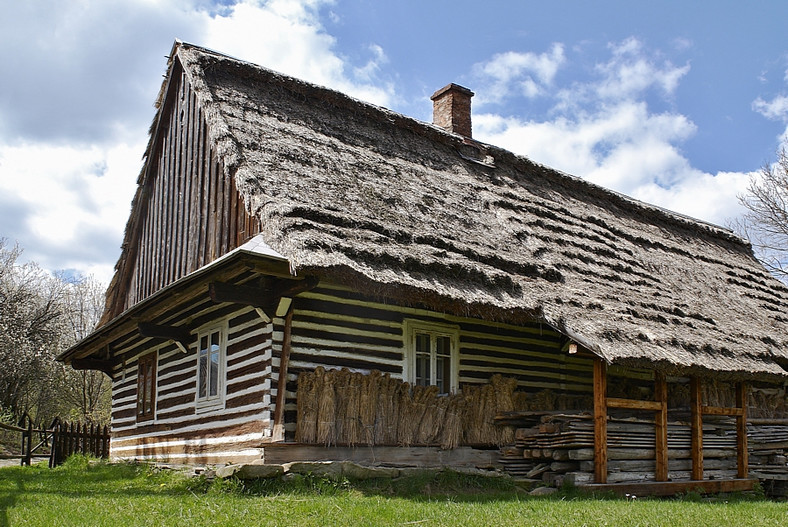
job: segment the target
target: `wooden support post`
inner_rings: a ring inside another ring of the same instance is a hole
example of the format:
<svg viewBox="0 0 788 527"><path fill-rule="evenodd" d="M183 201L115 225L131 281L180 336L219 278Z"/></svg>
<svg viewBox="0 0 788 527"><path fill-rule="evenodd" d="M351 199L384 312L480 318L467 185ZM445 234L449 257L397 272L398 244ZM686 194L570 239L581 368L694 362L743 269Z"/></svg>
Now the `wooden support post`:
<svg viewBox="0 0 788 527"><path fill-rule="evenodd" d="M737 466L738 478L748 478L748 450L747 427L747 404L749 392L749 386L743 382L738 382L736 385L736 404L741 410L741 415L736 417L737 423Z"/></svg>
<svg viewBox="0 0 788 527"><path fill-rule="evenodd" d="M655 400L661 404L662 408L655 413L655 439L656 461L656 468L655 477L656 481L668 481L668 457L667 434L667 381L664 373L655 371Z"/></svg>
<svg viewBox="0 0 788 527"><path fill-rule="evenodd" d="M23 414L26 416L28 424L27 431L23 435L23 449L24 457L22 460L22 464L27 466L31 466L32 456L32 446L33 428L33 424L32 420L27 413ZM26 450L24 443L25 439L27 443Z"/></svg>
<svg viewBox="0 0 788 527"><path fill-rule="evenodd" d="M290 351L291 331L293 312L291 308L286 317L280 359L274 415L273 436L273 441L284 441L284 408L286 401L286 385L289 359Z"/></svg>
<svg viewBox="0 0 788 527"><path fill-rule="evenodd" d="M691 478L694 480L703 480L703 441L702 418L702 385L699 378L694 376L690 378L691 412L691 455L692 463Z"/></svg>
<svg viewBox="0 0 788 527"><path fill-rule="evenodd" d="M595 359L593 367L594 416L594 461L595 483L607 483L607 397L606 364L602 359Z"/></svg>

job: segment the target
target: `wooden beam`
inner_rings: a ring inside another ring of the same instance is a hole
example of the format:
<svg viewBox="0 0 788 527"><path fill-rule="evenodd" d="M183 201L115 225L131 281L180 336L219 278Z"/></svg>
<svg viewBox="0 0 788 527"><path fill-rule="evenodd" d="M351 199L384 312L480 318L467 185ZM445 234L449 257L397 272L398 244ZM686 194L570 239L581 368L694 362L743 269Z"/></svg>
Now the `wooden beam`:
<svg viewBox="0 0 788 527"><path fill-rule="evenodd" d="M747 427L747 406L749 391L749 387L745 382L736 383L736 403L742 413L737 416L737 470L739 478L748 478L748 450Z"/></svg>
<svg viewBox="0 0 788 527"><path fill-rule="evenodd" d="M702 418L702 384L698 377L692 376L690 380L691 416L691 448L692 470L691 478L694 480L703 480L703 441Z"/></svg>
<svg viewBox="0 0 788 527"><path fill-rule="evenodd" d="M667 416L667 383L665 373L655 371L655 399L660 405L661 409L655 413L655 442L656 464L655 477L656 481L668 481L668 473Z"/></svg>
<svg viewBox="0 0 788 527"><path fill-rule="evenodd" d="M283 297L290 297L315 288L319 281L316 277L310 276L303 279L297 280L266 277L256 285L238 285L221 282L210 282L208 292L212 301L216 303L226 302L250 306L262 309L270 318L279 312L287 311L285 307L280 305Z"/></svg>
<svg viewBox="0 0 788 527"><path fill-rule="evenodd" d="M758 479L720 479L718 480L655 482L631 482L599 485L595 484L578 485L579 489L590 492L612 492L619 495L654 496L667 496L689 492L698 492L712 494L749 491L753 489Z"/></svg>
<svg viewBox="0 0 788 527"><path fill-rule="evenodd" d="M595 359L593 365L594 420L594 469L595 483L607 483L607 397L606 364L602 359Z"/></svg>
<svg viewBox="0 0 788 527"><path fill-rule="evenodd" d="M273 431L273 441L284 441L284 408L286 401L286 385L290 351L291 345L291 334L293 311L290 309L285 318L285 322L277 385L277 393L275 403Z"/></svg>
<svg viewBox="0 0 788 527"><path fill-rule="evenodd" d="M155 338L159 338L187 343L191 340L189 328L182 327L161 325L144 322L140 322L138 325L138 330L141 336Z"/></svg>
<svg viewBox="0 0 788 527"><path fill-rule="evenodd" d="M211 282L209 285L209 295L212 301L216 303L226 302L259 307L264 307L270 302L271 292L270 288L246 285L238 285L221 282Z"/></svg>
<svg viewBox="0 0 788 527"><path fill-rule="evenodd" d="M108 360L104 360L84 358L85 359L73 359L70 364L73 369L78 370L95 370L100 371L112 377L114 367L114 363Z"/></svg>
<svg viewBox="0 0 788 527"><path fill-rule="evenodd" d="M273 291L276 298L295 296L303 292L309 291L315 288L319 284L319 279L314 276L308 276L301 280L280 280L276 282Z"/></svg>
<svg viewBox="0 0 788 527"><path fill-rule="evenodd" d="M607 407L610 408L633 409L637 410L660 411L662 410L662 404L655 401L648 401L632 399L614 398L607 398Z"/></svg>
<svg viewBox="0 0 788 527"><path fill-rule="evenodd" d="M708 406L702 405L701 410L702 414L706 415L729 416L741 416L743 413L743 409L735 407L718 407Z"/></svg>

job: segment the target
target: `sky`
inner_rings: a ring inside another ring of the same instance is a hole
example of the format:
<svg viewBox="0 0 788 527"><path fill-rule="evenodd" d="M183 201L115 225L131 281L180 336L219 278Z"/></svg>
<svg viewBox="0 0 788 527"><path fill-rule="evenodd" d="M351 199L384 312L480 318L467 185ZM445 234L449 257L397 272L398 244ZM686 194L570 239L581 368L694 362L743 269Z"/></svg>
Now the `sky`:
<svg viewBox="0 0 788 527"><path fill-rule="evenodd" d="M47 270L109 281L118 257L168 55L176 38L335 89L424 121L431 121L431 93L452 81L473 90L473 137L635 198L715 224L728 225L743 212L736 197L746 191L748 181L788 143L788 2L715 0L642 2L625 1L307 0L0 0L0 213L0 238L24 248L23 260L34 261Z"/></svg>

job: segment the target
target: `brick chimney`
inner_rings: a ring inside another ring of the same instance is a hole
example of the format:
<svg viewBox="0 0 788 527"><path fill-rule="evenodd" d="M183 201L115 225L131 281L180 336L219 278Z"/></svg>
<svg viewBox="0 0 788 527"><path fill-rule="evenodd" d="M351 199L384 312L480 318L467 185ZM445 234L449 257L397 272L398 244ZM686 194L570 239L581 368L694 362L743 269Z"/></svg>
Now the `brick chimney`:
<svg viewBox="0 0 788 527"><path fill-rule="evenodd" d="M451 132L470 138L471 134L471 99L474 93L467 88L451 83L435 92L431 97L433 104L433 123Z"/></svg>

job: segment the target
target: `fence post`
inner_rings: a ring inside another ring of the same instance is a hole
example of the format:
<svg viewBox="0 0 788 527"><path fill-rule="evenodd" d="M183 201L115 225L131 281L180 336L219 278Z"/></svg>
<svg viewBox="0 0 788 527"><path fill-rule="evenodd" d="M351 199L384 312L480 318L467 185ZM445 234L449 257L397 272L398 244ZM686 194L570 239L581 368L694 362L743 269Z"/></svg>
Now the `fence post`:
<svg viewBox="0 0 788 527"><path fill-rule="evenodd" d="M51 449L49 463L49 468L53 468L58 465L56 461L57 459L58 444L59 434L59 426L60 422L58 417L55 417L50 426L52 432L51 445Z"/></svg>
<svg viewBox="0 0 788 527"><path fill-rule="evenodd" d="M22 433L22 453L23 457L21 460L21 465L31 466L32 456L32 448L33 426L32 420L26 411L22 418L27 420L27 430ZM26 448L24 447L26 442Z"/></svg>
<svg viewBox="0 0 788 527"><path fill-rule="evenodd" d="M69 423L68 440L68 444L66 449L64 453L64 459L68 457L74 453L75 445L75 437L76 431L74 422Z"/></svg>

